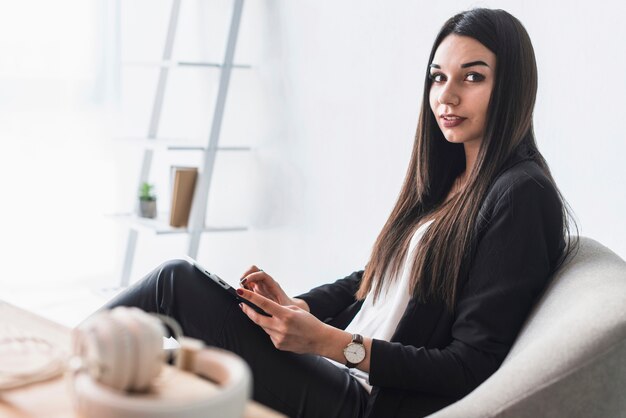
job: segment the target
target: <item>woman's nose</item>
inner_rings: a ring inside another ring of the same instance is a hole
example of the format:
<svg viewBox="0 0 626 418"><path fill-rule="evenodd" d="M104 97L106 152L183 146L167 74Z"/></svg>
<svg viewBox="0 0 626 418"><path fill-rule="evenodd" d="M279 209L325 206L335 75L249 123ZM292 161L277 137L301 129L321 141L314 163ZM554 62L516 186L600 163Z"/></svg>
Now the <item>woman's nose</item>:
<svg viewBox="0 0 626 418"><path fill-rule="evenodd" d="M450 82L444 86L439 95L439 103L447 105L458 105L460 101L460 97L454 89Z"/></svg>

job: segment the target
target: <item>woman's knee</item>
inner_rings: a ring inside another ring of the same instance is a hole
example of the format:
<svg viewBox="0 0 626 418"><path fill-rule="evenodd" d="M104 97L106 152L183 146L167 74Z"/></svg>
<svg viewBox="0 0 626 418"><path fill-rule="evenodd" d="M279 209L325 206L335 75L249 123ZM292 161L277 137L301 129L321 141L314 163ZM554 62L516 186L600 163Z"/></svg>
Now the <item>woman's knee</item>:
<svg viewBox="0 0 626 418"><path fill-rule="evenodd" d="M195 278L195 268L190 263L185 260L179 259L173 259L164 262L156 269L158 273L157 276L160 281L167 281L173 286L186 285Z"/></svg>
<svg viewBox="0 0 626 418"><path fill-rule="evenodd" d="M169 260L157 266L126 290L109 302L106 306L109 309L116 306L136 306L150 312L160 312L172 305L171 304L176 294L183 294L190 293L191 289L187 290L189 279L193 274L193 268L189 263L184 260Z"/></svg>
<svg viewBox="0 0 626 418"><path fill-rule="evenodd" d="M191 271L192 265L188 261L181 259L172 259L166 261L162 263L159 267L164 270L168 270L176 272L187 271Z"/></svg>

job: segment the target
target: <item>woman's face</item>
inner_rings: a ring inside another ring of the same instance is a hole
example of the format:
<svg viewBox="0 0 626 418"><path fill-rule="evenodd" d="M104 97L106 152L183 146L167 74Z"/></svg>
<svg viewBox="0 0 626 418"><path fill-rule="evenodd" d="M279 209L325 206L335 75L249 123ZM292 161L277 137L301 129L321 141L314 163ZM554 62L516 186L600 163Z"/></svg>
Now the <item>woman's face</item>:
<svg viewBox="0 0 626 418"><path fill-rule="evenodd" d="M449 142L458 143L478 148L484 135L486 124L488 106L495 79L496 55L475 39L465 36L451 34L446 37L437 48L429 69L432 82L429 97L431 109L444 136Z"/></svg>

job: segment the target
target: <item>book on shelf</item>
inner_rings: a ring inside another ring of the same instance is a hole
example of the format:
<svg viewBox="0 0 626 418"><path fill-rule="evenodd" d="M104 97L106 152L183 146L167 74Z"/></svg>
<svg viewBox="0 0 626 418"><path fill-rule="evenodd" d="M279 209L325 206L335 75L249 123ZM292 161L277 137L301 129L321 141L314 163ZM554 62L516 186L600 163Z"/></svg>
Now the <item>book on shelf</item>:
<svg viewBox="0 0 626 418"><path fill-rule="evenodd" d="M198 172L197 167L189 167L171 166L171 176L172 190L170 216L170 225L174 227L186 227L188 224Z"/></svg>

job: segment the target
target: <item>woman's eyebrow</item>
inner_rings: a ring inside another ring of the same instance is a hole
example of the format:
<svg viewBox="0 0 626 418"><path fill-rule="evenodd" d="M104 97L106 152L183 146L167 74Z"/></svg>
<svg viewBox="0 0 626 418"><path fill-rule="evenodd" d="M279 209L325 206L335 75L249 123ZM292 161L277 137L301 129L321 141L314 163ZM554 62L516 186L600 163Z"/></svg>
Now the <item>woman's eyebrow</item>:
<svg viewBox="0 0 626 418"><path fill-rule="evenodd" d="M488 64L486 62L478 60L479 61L474 61L462 64L461 65L460 67L463 68L480 65L489 67L490 68ZM434 68L441 69L441 66L433 63L429 65L429 68Z"/></svg>
<svg viewBox="0 0 626 418"><path fill-rule="evenodd" d="M473 66L479 66L477 65L485 66L489 67L489 66L486 62L478 60L479 61L474 61L466 63L461 65L461 68L465 68Z"/></svg>

